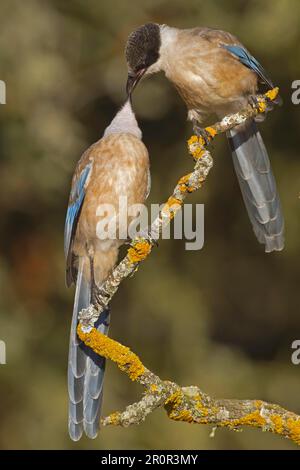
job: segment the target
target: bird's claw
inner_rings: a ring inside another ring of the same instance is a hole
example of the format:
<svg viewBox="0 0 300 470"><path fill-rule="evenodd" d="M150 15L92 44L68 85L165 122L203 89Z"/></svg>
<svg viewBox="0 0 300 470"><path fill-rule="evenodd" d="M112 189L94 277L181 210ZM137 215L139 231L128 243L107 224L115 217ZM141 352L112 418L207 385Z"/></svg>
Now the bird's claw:
<svg viewBox="0 0 300 470"><path fill-rule="evenodd" d="M194 122L193 126L193 130L196 136L202 138L204 142L204 146L206 147L210 144L211 140L211 136L205 129L200 126L195 122Z"/></svg>
<svg viewBox="0 0 300 470"><path fill-rule="evenodd" d="M91 300L93 305L97 305L98 306L102 309L104 310L107 306L108 302L106 301L109 300L110 296L105 290L95 284L93 287L92 292Z"/></svg>
<svg viewBox="0 0 300 470"><path fill-rule="evenodd" d="M158 240L153 234L151 230L151 227L146 227L148 228L144 229L137 233L136 238L141 238L147 240L150 244L154 246L158 246Z"/></svg>
<svg viewBox="0 0 300 470"><path fill-rule="evenodd" d="M276 101L273 101L267 97L265 97L266 108L264 112L262 114L266 115L265 114L273 110L276 104L277 104ZM255 109L257 109L259 106L259 100L257 96L255 95L250 95L249 98L249 104Z"/></svg>

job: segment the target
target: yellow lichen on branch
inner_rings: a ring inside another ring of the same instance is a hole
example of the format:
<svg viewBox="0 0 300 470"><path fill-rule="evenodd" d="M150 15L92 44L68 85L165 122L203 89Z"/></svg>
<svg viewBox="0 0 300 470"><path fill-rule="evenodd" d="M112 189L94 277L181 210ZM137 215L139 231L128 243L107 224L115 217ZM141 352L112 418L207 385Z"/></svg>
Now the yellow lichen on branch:
<svg viewBox="0 0 300 470"><path fill-rule="evenodd" d="M163 207L161 211L163 217L166 217L170 219L168 220L172 220L175 216L177 212L181 207L182 201L172 196L171 196Z"/></svg>
<svg viewBox="0 0 300 470"><path fill-rule="evenodd" d="M152 248L152 246L150 242L146 240L141 239L136 241L135 241L129 249L127 255L131 263L138 263L142 261L147 258L147 257L150 253Z"/></svg>
<svg viewBox="0 0 300 470"><path fill-rule="evenodd" d="M123 412L116 411L101 420L103 426L113 425L126 426L134 424L139 424L152 412L159 407L164 407L169 418L175 421L206 425L234 430L238 430L244 427L253 427L282 436L300 445L300 416L286 410L278 405L266 403L260 400L245 400L215 399L209 396L196 386L181 387L173 382L163 380L146 368L137 355L127 347L111 339L94 329L87 333L83 332L79 324L78 331L79 338L96 353L115 362L120 369L127 374L130 379L139 383L145 388L145 393L140 401L128 406Z"/></svg>
<svg viewBox="0 0 300 470"><path fill-rule="evenodd" d="M107 336L93 328L89 333L83 332L80 323L77 328L77 333L80 339L97 354L115 362L122 371L126 372L130 379L134 381L144 373L145 369L138 356L132 352L129 348L113 340Z"/></svg>
<svg viewBox="0 0 300 470"><path fill-rule="evenodd" d="M203 138L201 136L199 137L195 135L194 135L189 138L187 143L190 154L192 155L195 160L199 159L203 156L205 152L204 147L205 143Z"/></svg>
<svg viewBox="0 0 300 470"><path fill-rule="evenodd" d="M279 88L277 87L274 88L265 93L265 97L269 100L271 101L275 101L278 98L279 94Z"/></svg>

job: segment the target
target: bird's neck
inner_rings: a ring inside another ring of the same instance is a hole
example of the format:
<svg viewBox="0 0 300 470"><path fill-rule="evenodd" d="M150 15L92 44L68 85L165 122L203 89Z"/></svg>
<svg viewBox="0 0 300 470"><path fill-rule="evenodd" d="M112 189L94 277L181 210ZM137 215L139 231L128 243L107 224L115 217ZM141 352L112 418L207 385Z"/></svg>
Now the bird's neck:
<svg viewBox="0 0 300 470"><path fill-rule="evenodd" d="M174 27L171 27L165 24L160 26L161 47L161 52L164 52L165 49L169 49L174 43L177 39L178 33L178 29Z"/></svg>
<svg viewBox="0 0 300 470"><path fill-rule="evenodd" d="M142 133L139 127L134 113L131 104L129 100L128 100L121 109L116 115L110 124L105 130L104 137L111 134L122 133L129 133L135 136L141 140L142 138Z"/></svg>
<svg viewBox="0 0 300 470"><path fill-rule="evenodd" d="M169 62L169 58L173 55L174 51L174 47L177 41L178 35L178 28L170 27L166 25L161 25L160 28L161 45L160 50L160 56L159 63L161 70L166 72Z"/></svg>

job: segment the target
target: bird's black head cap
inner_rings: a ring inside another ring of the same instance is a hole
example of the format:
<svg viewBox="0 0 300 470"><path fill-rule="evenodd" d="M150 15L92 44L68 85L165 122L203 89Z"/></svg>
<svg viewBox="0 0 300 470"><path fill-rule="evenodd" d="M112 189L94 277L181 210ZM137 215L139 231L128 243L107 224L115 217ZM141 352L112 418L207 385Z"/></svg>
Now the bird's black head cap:
<svg viewBox="0 0 300 470"><path fill-rule="evenodd" d="M159 25L154 23L148 23L142 26L141 26L129 35L125 51L129 72L127 87L128 94L130 94L142 76L150 66L157 62L159 58L159 52L161 44L160 31Z"/></svg>

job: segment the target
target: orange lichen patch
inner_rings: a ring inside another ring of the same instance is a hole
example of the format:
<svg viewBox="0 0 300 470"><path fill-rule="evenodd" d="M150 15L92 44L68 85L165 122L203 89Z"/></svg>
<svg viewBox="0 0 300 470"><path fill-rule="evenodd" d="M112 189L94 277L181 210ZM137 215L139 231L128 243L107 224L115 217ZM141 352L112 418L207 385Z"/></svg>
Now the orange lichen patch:
<svg viewBox="0 0 300 470"><path fill-rule="evenodd" d="M196 401L195 406L198 411L200 411L202 416L207 416L209 414L208 410L203 403L201 399L200 395L196 397Z"/></svg>
<svg viewBox="0 0 300 470"><path fill-rule="evenodd" d="M289 418L286 423L287 424L288 432L289 437L296 443L299 445L300 445L300 419Z"/></svg>
<svg viewBox="0 0 300 470"><path fill-rule="evenodd" d="M178 181L178 185L186 184L188 183L190 178L192 175L192 173L188 173L190 174L185 175L179 179L181 180Z"/></svg>
<svg viewBox="0 0 300 470"><path fill-rule="evenodd" d="M182 204L182 201L172 196L168 199L168 201L167 202L162 209L162 213L166 214L170 219L173 219L175 215L176 212L178 211Z"/></svg>
<svg viewBox="0 0 300 470"><path fill-rule="evenodd" d="M127 255L131 263L134 264L140 262L146 258L150 253L152 248L150 243L146 240L143 240L135 242L133 246L129 248Z"/></svg>
<svg viewBox="0 0 300 470"><path fill-rule="evenodd" d="M178 390L169 397L165 402L165 404L169 418L178 421L183 421L191 423L199 423L206 424L208 419L204 418L209 415L209 410L203 405L201 397L199 394L193 397L194 402L191 406L191 410L184 408L184 401L183 403L184 393L180 390ZM192 409L194 409L199 412L199 416L193 416Z"/></svg>
<svg viewBox="0 0 300 470"><path fill-rule="evenodd" d="M273 424L273 431L278 434L282 434L284 430L284 423L282 417L279 415L272 415L274 416L270 416L270 419Z"/></svg>
<svg viewBox="0 0 300 470"><path fill-rule="evenodd" d="M236 428L244 425L246 426L259 427L261 428L266 425L266 420L261 415L259 410L256 411L248 414L241 418L232 420L227 420L221 421L218 425L222 427Z"/></svg>
<svg viewBox="0 0 300 470"><path fill-rule="evenodd" d="M212 139L217 135L217 131L212 127L206 127L205 130L211 139Z"/></svg>
<svg viewBox="0 0 300 470"><path fill-rule="evenodd" d="M260 113L264 113L266 111L267 107L266 101L262 100L259 100L258 103L258 112Z"/></svg>
<svg viewBox="0 0 300 470"><path fill-rule="evenodd" d="M194 159L198 160L198 159L202 158L205 153L204 147L203 149L199 144L194 150L190 149L190 152Z"/></svg>
<svg viewBox="0 0 300 470"><path fill-rule="evenodd" d="M204 148L206 143L205 142L204 138L200 136L200 138L194 135L187 141L189 153L193 156L194 159L198 159L202 157L205 151Z"/></svg>
<svg viewBox="0 0 300 470"><path fill-rule="evenodd" d="M181 193L192 192L193 192L193 188L188 186L189 185L179 185L178 188Z"/></svg>
<svg viewBox="0 0 300 470"><path fill-rule="evenodd" d="M180 390L178 390L169 396L165 402L165 404L169 418L174 420L177 421L183 421L191 423L194 422L194 419L191 412L189 410L183 409L179 409L179 408L182 403L183 397L183 392Z"/></svg>
<svg viewBox="0 0 300 470"><path fill-rule="evenodd" d="M80 323L77 328L77 333L80 339L97 354L115 362L122 371L126 372L130 379L134 381L138 379L145 371L145 368L137 355L132 352L128 347L124 346L101 333L94 328L88 333L83 332Z"/></svg>
<svg viewBox="0 0 300 470"><path fill-rule="evenodd" d="M274 89L268 91L265 95L269 100L274 101L277 97L279 93L279 89L280 88L277 87L273 88Z"/></svg>
<svg viewBox="0 0 300 470"><path fill-rule="evenodd" d="M188 146L191 146L198 143L199 141L198 136L194 135L190 137L187 142Z"/></svg>
<svg viewBox="0 0 300 470"><path fill-rule="evenodd" d="M261 416L259 409L257 411L250 413L244 417L236 421L239 421L240 425L249 425L263 427L266 423L265 417Z"/></svg>
<svg viewBox="0 0 300 470"><path fill-rule="evenodd" d="M190 185L189 181L192 174L193 173L190 173L180 178L180 180L178 181L178 185L180 192L185 193L183 192L188 192L190 193L194 191L196 189L191 185Z"/></svg>
<svg viewBox="0 0 300 470"><path fill-rule="evenodd" d="M194 423L195 421L192 414L189 410L185 410L177 411L172 410L168 415L170 419L172 419L176 421L181 421L190 423Z"/></svg>
<svg viewBox="0 0 300 470"><path fill-rule="evenodd" d="M272 101L274 101L277 97L279 93L279 88L277 87L273 89L268 91L269 92L265 93L264 98L260 99L258 102L258 112L261 113L265 112L267 108L267 100Z"/></svg>
<svg viewBox="0 0 300 470"><path fill-rule="evenodd" d="M177 390L177 391L170 395L165 402L165 405L171 404L174 407L176 407L182 402L183 394L181 390Z"/></svg>
<svg viewBox="0 0 300 470"><path fill-rule="evenodd" d="M118 425L120 421L120 419L121 413L119 412L113 412L115 413L112 413L108 416L109 422L111 425Z"/></svg>
<svg viewBox="0 0 300 470"><path fill-rule="evenodd" d="M203 136L199 136L199 145L202 147L206 146L206 141L204 137Z"/></svg>
<svg viewBox="0 0 300 470"><path fill-rule="evenodd" d="M158 391L158 388L156 384L151 384L150 387L149 386L151 392L154 392Z"/></svg>
<svg viewBox="0 0 300 470"><path fill-rule="evenodd" d="M167 204L171 209L174 206L179 206L177 205L181 206L182 203L183 202L178 199L172 196L168 199Z"/></svg>

